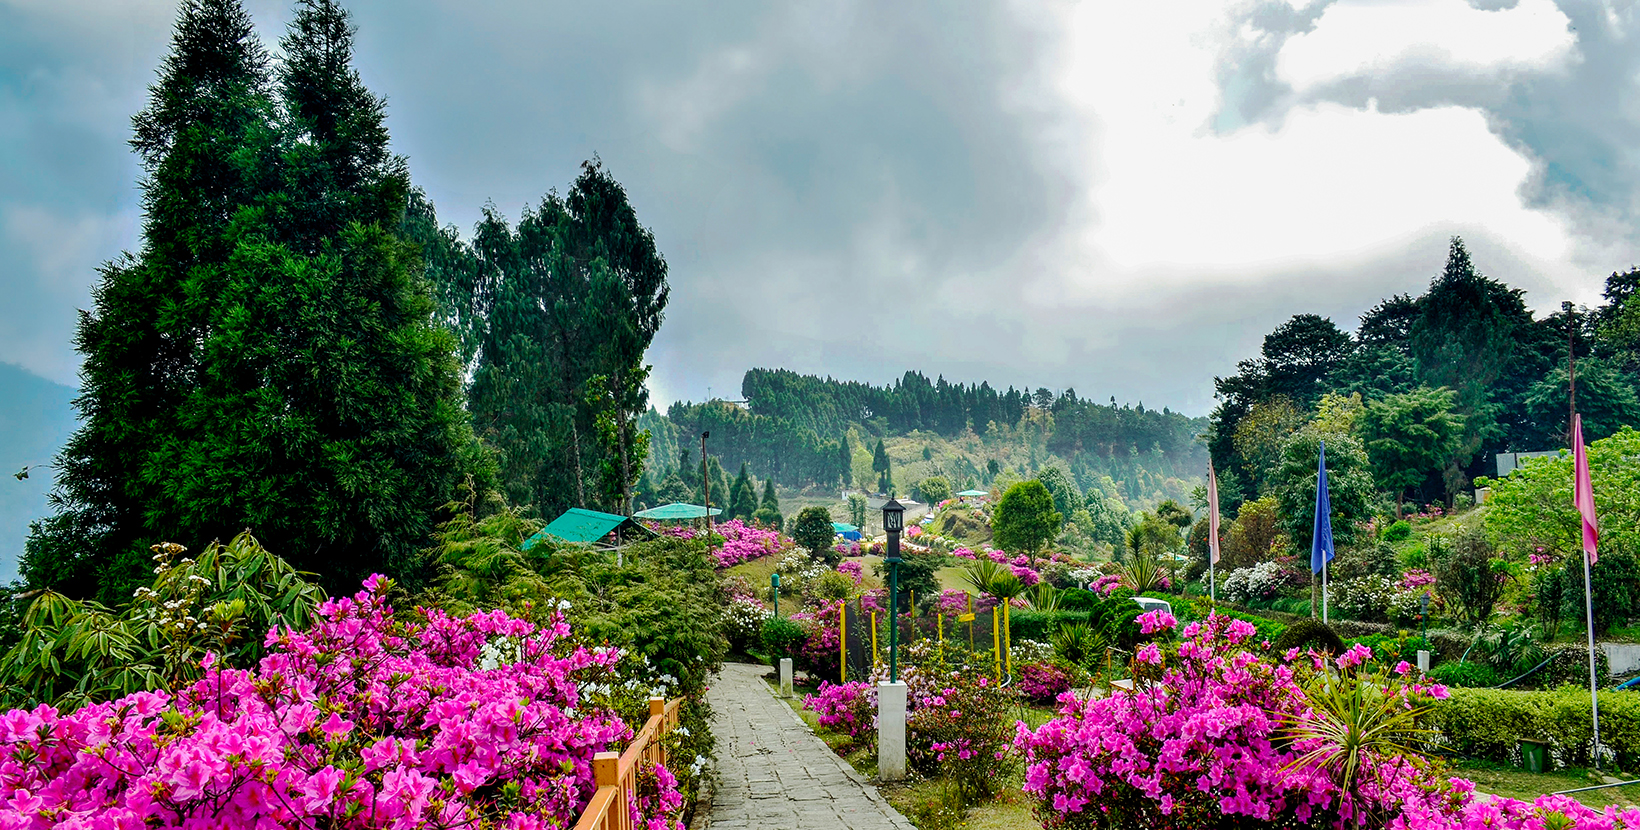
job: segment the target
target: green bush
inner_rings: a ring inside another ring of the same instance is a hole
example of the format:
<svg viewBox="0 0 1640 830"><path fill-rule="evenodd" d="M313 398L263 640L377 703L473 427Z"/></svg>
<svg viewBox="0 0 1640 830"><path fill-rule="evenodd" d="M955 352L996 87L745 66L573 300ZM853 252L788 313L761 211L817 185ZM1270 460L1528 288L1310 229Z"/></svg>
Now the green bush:
<svg viewBox="0 0 1640 830"><path fill-rule="evenodd" d="M1079 588L1068 588L1061 595L1059 609L1069 611L1091 611L1099 606L1103 599L1094 592Z"/></svg>
<svg viewBox="0 0 1640 830"><path fill-rule="evenodd" d="M1409 633L1402 632L1394 634L1375 634L1344 641L1346 648L1358 643L1372 649L1375 659L1387 667L1392 667L1402 661L1415 665L1418 650L1431 648L1427 641Z"/></svg>
<svg viewBox="0 0 1640 830"><path fill-rule="evenodd" d="M1586 645L1572 644L1563 644L1544 648L1544 657L1550 663L1520 683L1521 689L1553 689L1566 685L1578 686L1586 689L1589 681L1588 649ZM1597 685L1604 686L1610 683L1609 667L1604 649L1596 649L1596 667ZM1527 665L1522 671L1533 667Z"/></svg>
<svg viewBox="0 0 1640 830"><path fill-rule="evenodd" d="M1447 749L1458 754L1506 763L1514 763L1520 739L1533 740L1550 745L1549 760L1556 766L1589 764L1592 735L1590 698L1587 689L1565 688L1554 691L1523 691L1461 688L1451 690L1449 699L1436 703L1429 724L1444 736ZM1616 766L1631 770L1640 765L1640 693L1603 691L1599 695L1602 746L1616 753Z"/></svg>
<svg viewBox="0 0 1640 830"><path fill-rule="evenodd" d="M1306 619L1292 625L1273 642L1274 651L1284 653L1293 648L1304 648L1313 647L1335 654L1342 654L1345 650L1342 639L1330 626L1318 620Z"/></svg>
<svg viewBox="0 0 1640 830"><path fill-rule="evenodd" d="M1491 666L1475 662L1446 662L1433 667L1429 673L1431 678L1448 686L1478 688L1487 688L1495 686L1507 679Z"/></svg>
<svg viewBox="0 0 1640 830"><path fill-rule="evenodd" d="M1010 613L1010 630L1012 638L1016 641L1024 639L1046 642L1050 641L1053 634L1064 624L1090 621L1090 614L1086 612L1056 611L1050 612L1042 612L1015 608ZM1138 607L1129 600L1128 604L1138 611Z"/></svg>
<svg viewBox="0 0 1640 830"><path fill-rule="evenodd" d="M1385 528L1381 535L1382 540L1386 542L1398 542L1408 539L1411 535L1411 525L1405 520L1398 520Z"/></svg>
<svg viewBox="0 0 1640 830"><path fill-rule="evenodd" d="M758 638L763 652L773 665L781 658L796 658L807 639L806 631L798 624L786 618L771 618L765 621Z"/></svg>

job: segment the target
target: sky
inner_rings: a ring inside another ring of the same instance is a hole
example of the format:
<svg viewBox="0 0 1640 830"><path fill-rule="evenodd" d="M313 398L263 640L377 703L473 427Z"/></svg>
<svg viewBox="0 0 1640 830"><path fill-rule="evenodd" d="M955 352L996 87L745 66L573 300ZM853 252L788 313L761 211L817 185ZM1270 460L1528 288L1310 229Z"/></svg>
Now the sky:
<svg viewBox="0 0 1640 830"><path fill-rule="evenodd" d="M1264 334L1294 313L1320 313L1351 329L1360 313L1390 293L1419 293L1442 267L1449 237L1462 235L1481 271L1522 289L1535 310L1597 301L1606 275L1639 262L1640 147L1633 142L1640 115L1640 10L1611 0L1119 0L607 2L352 0L360 74L387 102L393 143L446 222L469 232L486 202L513 218L552 189L566 190L582 161L597 155L623 186L669 263L672 299L651 353L653 402L737 396L742 372L757 365L885 383L910 368L954 380L1057 389L1204 415L1213 407L1212 380L1256 352ZM73 330L104 262L140 246L139 170L125 142L171 36L176 0L0 0L0 322L0 359L65 384L77 382ZM290 17L289 3L245 0L270 46Z"/></svg>

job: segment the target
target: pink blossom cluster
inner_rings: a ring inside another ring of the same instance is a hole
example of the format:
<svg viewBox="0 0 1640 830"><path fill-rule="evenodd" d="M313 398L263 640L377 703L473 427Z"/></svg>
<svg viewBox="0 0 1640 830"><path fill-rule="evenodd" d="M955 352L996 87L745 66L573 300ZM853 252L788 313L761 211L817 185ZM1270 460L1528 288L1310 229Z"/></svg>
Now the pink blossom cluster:
<svg viewBox="0 0 1640 830"><path fill-rule="evenodd" d="M844 557L856 557L863 556L864 553L859 542L850 540L851 541L839 542L834 546L834 550L840 555Z"/></svg>
<svg viewBox="0 0 1640 830"><path fill-rule="evenodd" d="M970 594L960 590L944 590L940 595L937 606L939 614L947 616L957 616L969 612L970 600Z"/></svg>
<svg viewBox="0 0 1640 830"><path fill-rule="evenodd" d="M723 538L723 544L712 551L717 568L725 568L775 553L780 550L778 532L746 524L738 518L715 526L715 532Z"/></svg>
<svg viewBox="0 0 1640 830"><path fill-rule="evenodd" d="M1427 570L1414 568L1404 572L1397 588L1402 591L1409 591L1430 586L1435 583L1435 577Z"/></svg>
<svg viewBox="0 0 1640 830"><path fill-rule="evenodd" d="M1069 674L1063 669L1050 663L1038 662L1025 664L1019 667L1015 687L1021 695L1031 702L1041 705L1051 704L1072 688Z"/></svg>
<svg viewBox="0 0 1640 830"><path fill-rule="evenodd" d="M863 582L863 563L857 560L840 562L836 568L838 572L850 577L857 587Z"/></svg>
<svg viewBox="0 0 1640 830"><path fill-rule="evenodd" d="M1032 569L1024 565L1011 565L1010 569L1021 582L1027 586L1033 586L1042 580L1039 573Z"/></svg>
<svg viewBox="0 0 1640 830"><path fill-rule="evenodd" d="M863 682L852 682L840 684L822 682L816 693L805 697L803 706L816 713L821 727L859 739L873 737L875 729L875 698L871 684Z"/></svg>
<svg viewBox="0 0 1640 830"><path fill-rule="evenodd" d="M226 669L207 658L202 679L176 692L141 692L62 716L49 706L0 714L0 829L37 830L57 826L120 830L148 827L215 828L331 827L388 830L492 826L528 830L571 824L594 790L591 757L630 738L632 731L611 711L582 696L581 684L608 680L619 651L571 646L568 626L559 615L540 627L498 611L454 618L432 608L418 624L397 619L383 599L388 582L373 576L356 596L325 601L307 632L275 627L266 636L267 655L254 671ZM675 826L676 780L657 788L659 826Z"/></svg>
<svg viewBox="0 0 1640 830"><path fill-rule="evenodd" d="M1122 577L1119 575L1106 575L1100 577L1088 586L1088 590L1093 592L1101 596L1109 596L1122 585Z"/></svg>
<svg viewBox="0 0 1640 830"><path fill-rule="evenodd" d="M978 558L976 553L971 549L964 547L958 547L951 551L951 555L960 558L971 560L975 560Z"/></svg>

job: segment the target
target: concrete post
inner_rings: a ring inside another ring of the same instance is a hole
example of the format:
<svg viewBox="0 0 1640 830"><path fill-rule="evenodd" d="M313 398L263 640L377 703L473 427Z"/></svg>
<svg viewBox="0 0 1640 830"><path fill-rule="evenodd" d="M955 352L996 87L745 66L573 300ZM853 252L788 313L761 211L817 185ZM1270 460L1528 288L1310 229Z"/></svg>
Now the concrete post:
<svg viewBox="0 0 1640 830"><path fill-rule="evenodd" d="M779 671L780 693L781 697L786 698L793 697L793 664L791 658L781 658L779 662Z"/></svg>
<svg viewBox="0 0 1640 830"><path fill-rule="evenodd" d="M1430 652L1427 650L1417 650L1417 667L1421 673L1427 673L1430 666Z"/></svg>
<svg viewBox="0 0 1640 830"><path fill-rule="evenodd" d="M905 779L907 768L906 742L907 688L905 682L879 682L877 687L878 697L878 760L879 778L883 781L896 781Z"/></svg>

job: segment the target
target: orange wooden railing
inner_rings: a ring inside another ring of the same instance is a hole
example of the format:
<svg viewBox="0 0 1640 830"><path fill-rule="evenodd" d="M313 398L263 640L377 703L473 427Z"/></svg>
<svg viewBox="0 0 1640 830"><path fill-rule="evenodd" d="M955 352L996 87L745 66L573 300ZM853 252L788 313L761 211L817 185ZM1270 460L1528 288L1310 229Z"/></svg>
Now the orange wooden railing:
<svg viewBox="0 0 1640 830"><path fill-rule="evenodd" d="M632 830L633 824L629 811L630 795L635 786L636 769L640 761L647 763L664 763L666 756L659 740L678 725L680 698L669 701L656 697L649 700L650 717L624 752L599 752L593 758L593 774L598 788L573 830Z"/></svg>

